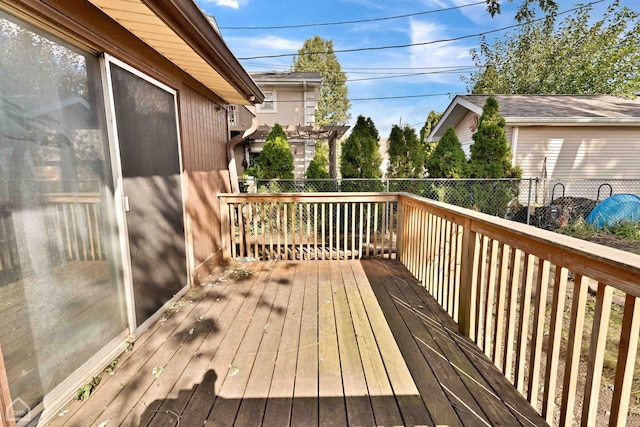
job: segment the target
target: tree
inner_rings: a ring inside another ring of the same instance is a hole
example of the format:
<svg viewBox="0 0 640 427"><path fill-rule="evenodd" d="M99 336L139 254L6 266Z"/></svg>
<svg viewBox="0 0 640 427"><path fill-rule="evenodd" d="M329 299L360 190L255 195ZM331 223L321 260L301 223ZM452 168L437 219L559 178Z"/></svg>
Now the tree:
<svg viewBox="0 0 640 427"><path fill-rule="evenodd" d="M591 19L593 6L581 8L557 25L553 20L529 23L519 28L516 32L490 44L485 39L481 40L480 49L472 51L472 57L479 70L465 80L469 91L475 94L619 94L630 95L640 93L640 13L622 6L615 0L599 20Z"/></svg>
<svg viewBox="0 0 640 427"><path fill-rule="evenodd" d="M511 149L505 135L505 120L499 113L499 106L497 100L492 97L488 97L483 108L483 112L478 120L477 131L472 135L473 143L470 148L471 154L469 162L469 176L473 178L483 178L487 179L519 177L521 173L519 167L513 167L511 161Z"/></svg>
<svg viewBox="0 0 640 427"><path fill-rule="evenodd" d="M470 202L469 189L466 181L459 181L459 178L467 178L467 159L460 142L453 127L449 127L440 139L436 144L434 149L425 162L429 178L444 178L441 180L436 180L430 179L424 196L459 206L470 207Z"/></svg>
<svg viewBox="0 0 640 427"><path fill-rule="evenodd" d="M426 166L429 178L449 178L457 179L466 177L467 167L467 159L460 142L453 127L449 127L445 132L436 145L434 150L426 161Z"/></svg>
<svg viewBox="0 0 640 427"><path fill-rule="evenodd" d="M310 163L305 174L307 179L329 179L328 165L329 167L328 154L328 149L325 142L319 141L316 144L314 157Z"/></svg>
<svg viewBox="0 0 640 427"><path fill-rule="evenodd" d="M436 113L434 110L430 111L424 124L420 131L420 140L421 144L427 144L427 139L429 135L440 119L443 113Z"/></svg>
<svg viewBox="0 0 640 427"><path fill-rule="evenodd" d="M484 178L486 181L472 183L472 197L476 208L482 212L504 217L507 212L508 206L518 194L519 185L518 181L501 181L500 178L520 178L521 174L520 168L512 166L512 158L510 146L505 135L505 119L499 115L499 105L495 98L489 97L485 103L482 113L478 121L477 130L472 137L473 143L470 148L471 153L468 169L470 178Z"/></svg>
<svg viewBox="0 0 640 427"><path fill-rule="evenodd" d="M315 72L320 73L322 82L318 102L318 106L315 113L315 124L321 126L331 126L346 125L351 117L349 113L350 105L346 83L346 75L342 70L335 54L332 41L324 39L316 35L312 38L306 40L293 61L293 72Z"/></svg>
<svg viewBox="0 0 640 427"><path fill-rule="evenodd" d="M293 179L294 175L293 172L294 168L293 157L286 135L279 124L275 124L270 131L263 148L253 165L247 169L246 173L259 179Z"/></svg>
<svg viewBox="0 0 640 427"><path fill-rule="evenodd" d="M531 19L535 16L535 11L534 7L537 5L543 13L544 13L548 16L553 16L557 9L557 3L553 0L522 0L515 17L518 22L522 22ZM501 0L486 0L487 6L487 11L490 13L491 17L501 13ZM513 0L509 0L510 3Z"/></svg>
<svg viewBox="0 0 640 427"><path fill-rule="evenodd" d="M346 84L347 79L334 52L332 40L325 40L317 35L312 38L306 40L293 61L293 72L320 72L322 82L319 95L318 104L315 114L315 124L319 126L342 126L347 124L351 117L349 111L351 106L348 97L348 90ZM337 154L335 138L329 141L329 171L331 178L337 178L336 161Z"/></svg>
<svg viewBox="0 0 640 427"><path fill-rule="evenodd" d="M379 134L371 118L366 118L360 115L348 138L342 143L341 172L343 178L381 178L382 174L380 168L382 159L379 150ZM372 191L379 190L377 186L369 187L362 185L350 183L345 185L342 189L351 191L368 189Z"/></svg>
<svg viewBox="0 0 640 427"><path fill-rule="evenodd" d="M406 124L402 129L398 125L394 125L391 130L389 138L389 150L388 148L389 162L387 176L391 178L418 178L423 176L424 156L424 150L417 137L415 130Z"/></svg>
<svg viewBox="0 0 640 427"><path fill-rule="evenodd" d="M314 157L310 163L305 173L305 177L309 180L305 185L305 191L312 192L322 192L331 191L332 187L332 183L328 181L312 181L317 180L329 179L330 177L328 169L329 165L328 154L328 148L326 143L322 141L317 141L315 151Z"/></svg>
<svg viewBox="0 0 640 427"><path fill-rule="evenodd" d="M280 124L279 123L275 123L270 130L266 138L266 141L273 140L279 137L285 140L287 140L287 135Z"/></svg>

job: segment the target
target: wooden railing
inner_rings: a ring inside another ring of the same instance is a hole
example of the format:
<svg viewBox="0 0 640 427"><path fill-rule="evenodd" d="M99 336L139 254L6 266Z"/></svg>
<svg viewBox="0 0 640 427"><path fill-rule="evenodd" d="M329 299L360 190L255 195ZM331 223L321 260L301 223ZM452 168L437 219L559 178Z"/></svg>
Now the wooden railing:
<svg viewBox="0 0 640 427"><path fill-rule="evenodd" d="M97 261L106 259L101 229L102 219L99 195L94 193L78 194L59 193L59 194L47 194L45 201L52 208L56 223L56 227L62 246L62 253L66 261Z"/></svg>
<svg viewBox="0 0 640 427"><path fill-rule="evenodd" d="M342 193L305 193L301 194L226 194L220 196L224 258L237 260L246 258L264 260L303 259L308 260L335 259L378 258L395 256L396 196L382 193L360 193L353 195Z"/></svg>
<svg viewBox="0 0 640 427"><path fill-rule="evenodd" d="M224 247L226 258L254 257L261 259L323 259L339 257L364 258L372 254L366 237L382 242L373 255L394 257L402 262L450 315L459 323L460 331L476 343L549 423L566 426L576 421L585 426L626 424L631 399L636 407L640 389L640 368L637 364L637 347L640 330L640 256L528 226L407 194L336 194L273 195L221 195ZM346 205L349 222L327 221L327 212ZM337 248L320 224L327 224L341 243ZM325 213L318 221L316 211Z"/></svg>

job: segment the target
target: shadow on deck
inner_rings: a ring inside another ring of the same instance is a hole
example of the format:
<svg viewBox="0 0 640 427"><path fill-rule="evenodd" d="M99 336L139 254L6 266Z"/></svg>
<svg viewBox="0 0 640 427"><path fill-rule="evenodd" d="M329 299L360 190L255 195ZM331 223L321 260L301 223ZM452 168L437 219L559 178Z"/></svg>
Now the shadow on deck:
<svg viewBox="0 0 640 427"><path fill-rule="evenodd" d="M159 426L236 425L240 426L331 425L393 426L402 425L547 425L537 413L475 345L457 333L457 326L398 261L252 262L227 273L225 278L212 280L184 299L174 310L137 340L134 350L122 355L113 375L103 375L103 381L86 402L74 402L50 425L81 426L101 424Z"/></svg>

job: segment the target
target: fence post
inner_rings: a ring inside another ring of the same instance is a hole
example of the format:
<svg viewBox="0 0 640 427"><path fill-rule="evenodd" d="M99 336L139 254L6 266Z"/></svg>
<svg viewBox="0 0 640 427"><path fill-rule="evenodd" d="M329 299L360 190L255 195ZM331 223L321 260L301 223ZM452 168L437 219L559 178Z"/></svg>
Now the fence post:
<svg viewBox="0 0 640 427"><path fill-rule="evenodd" d="M224 197L220 197L220 209L221 231L221 241L224 261L229 261L231 257L230 238L230 224L229 205Z"/></svg>
<svg viewBox="0 0 640 427"><path fill-rule="evenodd" d="M472 230L472 220L468 217L464 222L463 228L460 284L459 321L459 329L461 333L475 341L475 325L476 321L475 314L477 278L476 274L477 270L477 261L479 253L479 248L476 242L476 232Z"/></svg>
<svg viewBox="0 0 640 427"><path fill-rule="evenodd" d="M528 196L527 215L527 225L530 225L531 206L532 198L532 178L529 178L529 192Z"/></svg>

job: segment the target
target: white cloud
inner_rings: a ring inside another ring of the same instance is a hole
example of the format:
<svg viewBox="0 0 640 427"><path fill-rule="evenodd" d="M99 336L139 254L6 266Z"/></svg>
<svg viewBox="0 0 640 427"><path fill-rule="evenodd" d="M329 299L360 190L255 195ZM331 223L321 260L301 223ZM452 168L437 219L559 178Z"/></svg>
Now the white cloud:
<svg viewBox="0 0 640 427"><path fill-rule="evenodd" d="M242 5L246 4L246 0L203 0L206 2L210 3L214 3L216 6L227 7L234 9L237 9Z"/></svg>
<svg viewBox="0 0 640 427"><path fill-rule="evenodd" d="M238 9L239 7L239 2L236 0L218 0L216 3L216 5L230 7L234 9Z"/></svg>
<svg viewBox="0 0 640 427"><path fill-rule="evenodd" d="M478 24L486 23L490 19L490 15L487 11L487 5L484 3L477 5L459 8L460 12L475 23ZM469 4L475 2L470 0L452 0L453 5L457 7Z"/></svg>
<svg viewBox="0 0 640 427"><path fill-rule="evenodd" d="M469 51L474 45L464 45L459 42L443 42L410 47L410 67L441 67L465 65L473 65ZM410 23L411 43L422 43L436 40L445 39L450 37L445 26L425 21L411 20ZM451 74L434 74L425 76L426 80L437 82L442 82L451 81Z"/></svg>
<svg viewBox="0 0 640 427"><path fill-rule="evenodd" d="M265 52L263 49L268 49L272 51L297 52L303 44L303 41L287 39L276 36L259 36L261 37L252 38L245 40L250 48L259 49L261 54Z"/></svg>

